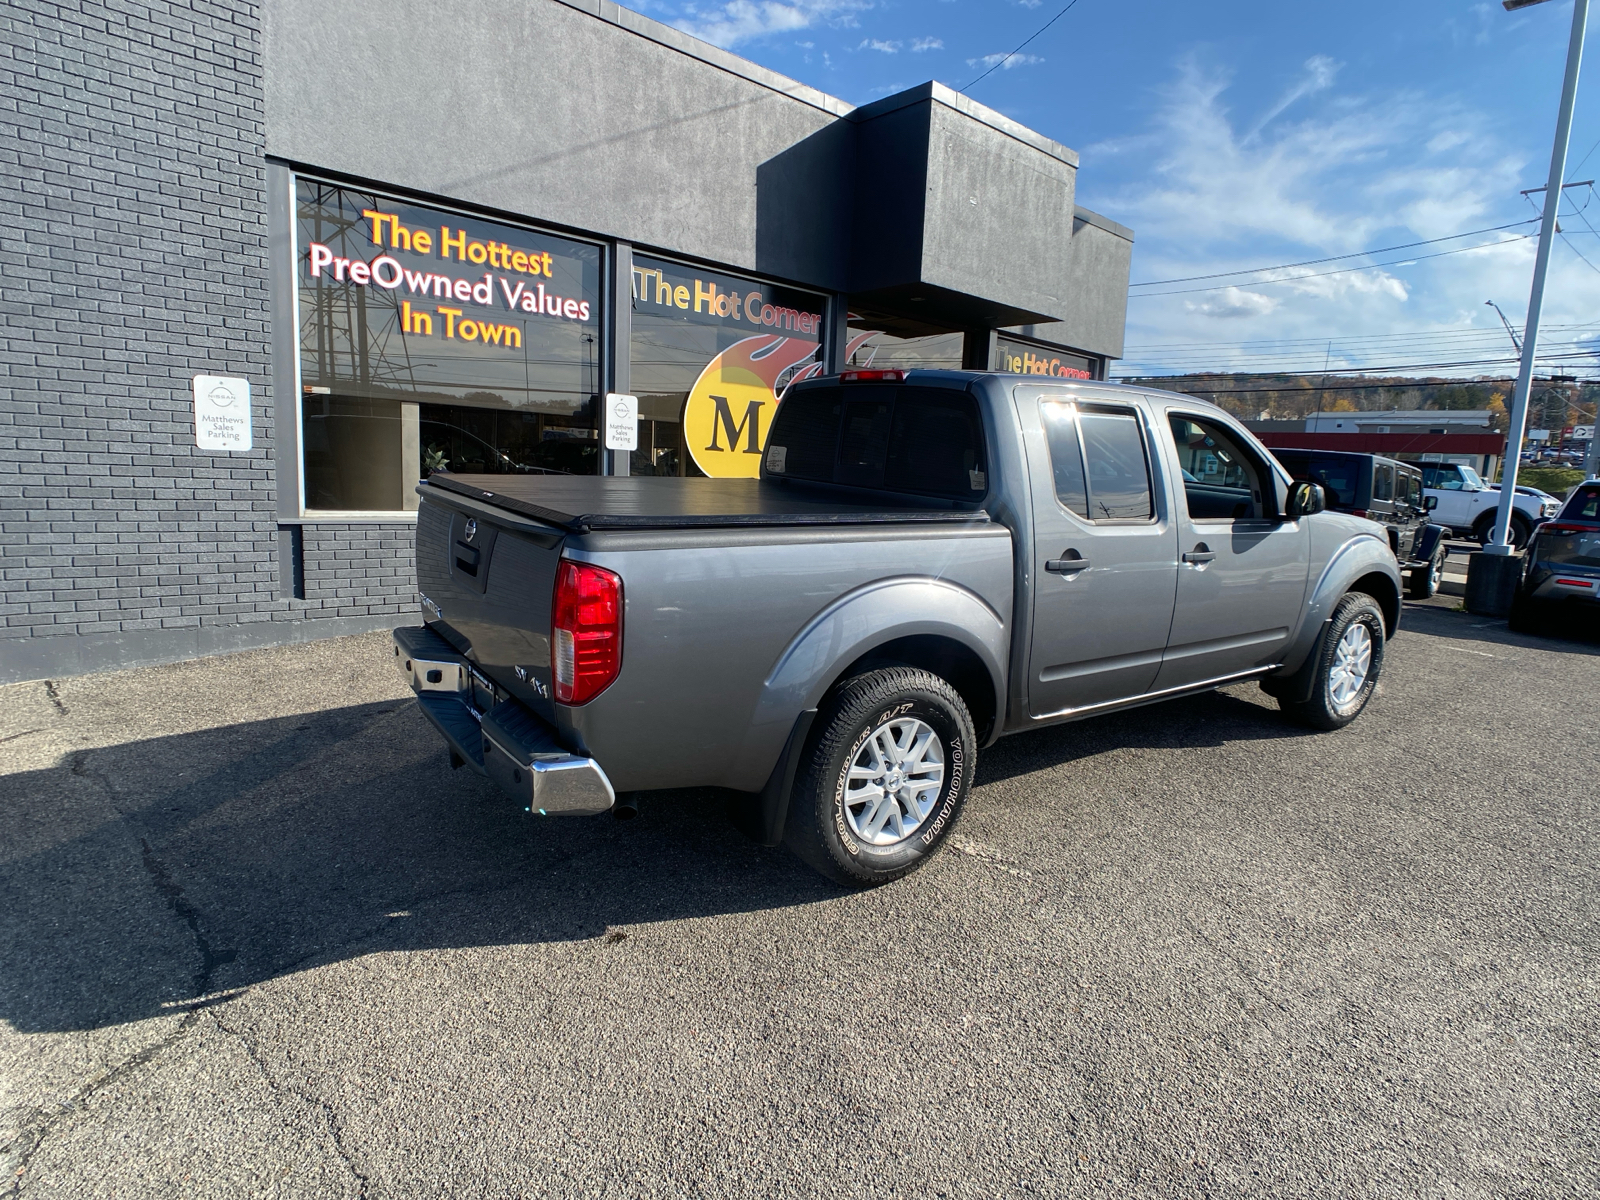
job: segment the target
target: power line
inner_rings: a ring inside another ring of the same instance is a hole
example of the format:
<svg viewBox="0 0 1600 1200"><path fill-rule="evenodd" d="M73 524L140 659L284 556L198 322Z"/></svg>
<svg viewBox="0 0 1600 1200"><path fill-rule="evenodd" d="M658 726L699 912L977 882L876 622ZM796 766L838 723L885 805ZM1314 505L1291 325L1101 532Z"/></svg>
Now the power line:
<svg viewBox="0 0 1600 1200"><path fill-rule="evenodd" d="M1165 280L1130 283L1129 287L1160 286L1178 283L1199 281L1287 269L1385 253L1448 241L1489 232L1498 232L1536 223L1540 218L1535 217L1519 222L1460 233L1427 240L1318 259L1258 268L1247 269L1190 277L1183 277Z"/></svg>
<svg viewBox="0 0 1600 1200"><path fill-rule="evenodd" d="M1014 57L1023 49L1075 6L1078 0L1071 0L1068 4L1038 30L1015 49L998 60L979 76L958 90L963 94Z"/></svg>
<svg viewBox="0 0 1600 1200"><path fill-rule="evenodd" d="M1532 234L1523 234L1493 242L1420 256L1412 256L1405 259L1315 273L1272 279L1250 281L1244 284L1227 284L1195 289L1176 289L1164 292L1131 294L1129 299L1209 292L1242 286L1251 288L1273 284L1356 272L1390 266L1407 266L1420 261L1506 245L1529 239Z"/></svg>
<svg viewBox="0 0 1600 1200"><path fill-rule="evenodd" d="M1444 387L1459 386L1463 382L1485 385L1514 382L1514 376L1475 378L1469 381L1457 381L1443 380L1418 382L1344 385L1328 384L1324 390L1312 385L1279 387L1267 386L1255 388L1208 388L1192 382L1188 385L1194 389L1184 394L1210 395L1262 395L1285 392L1307 392L1321 390L1340 392L1383 390L1401 391L1424 386ZM1127 376L1111 382L1126 383L1155 384L1163 378L1158 376ZM1438 410L1442 418L1452 410ZM1170 377L1177 382L1189 377ZM1369 416L1375 413L1358 413L1357 416ZM1373 410L1380 415L1382 410Z"/></svg>
<svg viewBox="0 0 1600 1200"><path fill-rule="evenodd" d="M1172 349L1267 345L1324 345L1325 337L1295 339L1287 338L1245 340L1236 342L1169 343L1151 344L1147 349ZM1494 331L1473 326L1383 334L1350 335L1334 341L1356 341L1365 342L1401 338L1480 334L1492 334ZM1600 328L1600 321L1546 326L1552 330L1580 330Z"/></svg>

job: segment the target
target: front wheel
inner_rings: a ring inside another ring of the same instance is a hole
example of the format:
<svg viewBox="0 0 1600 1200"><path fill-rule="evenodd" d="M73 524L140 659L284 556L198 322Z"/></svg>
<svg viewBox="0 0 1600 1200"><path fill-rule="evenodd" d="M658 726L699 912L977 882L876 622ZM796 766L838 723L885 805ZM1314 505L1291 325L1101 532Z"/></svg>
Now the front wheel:
<svg viewBox="0 0 1600 1200"><path fill-rule="evenodd" d="M1447 552L1447 548L1441 543L1428 563L1411 572L1407 581L1407 598L1418 600L1428 599L1436 595L1442 582Z"/></svg>
<svg viewBox="0 0 1600 1200"><path fill-rule="evenodd" d="M911 667L885 667L844 682L819 716L817 732L803 760L790 805L784 840L801 859L833 881L852 887L872 886L894 880L917 868L937 851L958 818L970 788L975 759L975 734L971 717L959 694L942 678Z"/></svg>
<svg viewBox="0 0 1600 1200"><path fill-rule="evenodd" d="M1332 731L1346 726L1361 713L1372 696L1381 673L1385 644L1385 625L1382 611L1374 597L1354 591L1341 599L1322 639L1314 653L1318 656L1313 693L1305 702L1280 702L1280 707L1291 717L1313 728Z"/></svg>

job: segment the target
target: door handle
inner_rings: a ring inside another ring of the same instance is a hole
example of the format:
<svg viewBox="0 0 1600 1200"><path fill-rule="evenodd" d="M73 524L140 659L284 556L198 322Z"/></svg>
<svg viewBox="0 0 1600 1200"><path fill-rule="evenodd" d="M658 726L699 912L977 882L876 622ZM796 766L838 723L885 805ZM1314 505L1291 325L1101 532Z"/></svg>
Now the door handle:
<svg viewBox="0 0 1600 1200"><path fill-rule="evenodd" d="M1045 567L1048 572L1066 575L1075 573L1088 568L1090 564L1088 559L1082 558L1075 550L1067 550L1063 558L1047 560Z"/></svg>
<svg viewBox="0 0 1600 1200"><path fill-rule="evenodd" d="M1186 564L1201 565L1214 561L1216 555L1202 543L1194 550L1183 554L1182 559Z"/></svg>

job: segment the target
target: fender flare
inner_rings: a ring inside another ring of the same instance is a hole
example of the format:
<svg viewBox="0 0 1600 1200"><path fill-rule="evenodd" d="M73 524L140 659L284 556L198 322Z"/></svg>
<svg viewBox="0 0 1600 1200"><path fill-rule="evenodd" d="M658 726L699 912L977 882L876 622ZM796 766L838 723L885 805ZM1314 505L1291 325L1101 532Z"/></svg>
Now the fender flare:
<svg viewBox="0 0 1600 1200"><path fill-rule="evenodd" d="M1427 562L1431 561L1440 544L1445 538L1448 531L1441 525L1431 523L1424 525L1418 545L1415 557L1419 560Z"/></svg>
<svg viewBox="0 0 1600 1200"><path fill-rule="evenodd" d="M778 657L763 682L736 767L730 772L727 786L740 790L756 790L768 780L802 713L817 709L842 671L878 647L904 637L922 635L942 636L971 650L987 671L997 704L1004 704L1010 637L1007 621L976 593L949 581L927 576L901 576L878 580L840 596L811 619Z"/></svg>
<svg viewBox="0 0 1600 1200"><path fill-rule="evenodd" d="M1330 557L1315 585L1311 588L1298 634L1285 653L1282 670L1262 680L1262 689L1282 699L1301 700L1309 698L1317 647L1339 601L1359 578L1379 573L1389 580L1393 590L1394 614L1384 611L1391 636L1398 624L1399 598L1403 593L1403 582L1398 565L1386 541L1369 534L1358 534L1340 545ZM1386 597L1376 597L1382 607Z"/></svg>

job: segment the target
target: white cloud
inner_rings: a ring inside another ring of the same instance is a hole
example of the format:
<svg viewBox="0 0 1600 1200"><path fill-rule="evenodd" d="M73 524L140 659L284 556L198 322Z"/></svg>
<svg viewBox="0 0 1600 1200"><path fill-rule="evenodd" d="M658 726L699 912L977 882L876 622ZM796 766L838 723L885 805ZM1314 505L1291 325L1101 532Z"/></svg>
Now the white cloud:
<svg viewBox="0 0 1600 1200"><path fill-rule="evenodd" d="M1279 305L1279 299L1236 287L1228 287L1220 291L1198 299L1184 302L1189 311L1208 316L1227 317L1255 317L1270 313Z"/></svg>
<svg viewBox="0 0 1600 1200"><path fill-rule="evenodd" d="M685 14L671 23L690 34L724 48L730 48L742 42L759 37L809 28L819 23L847 26L855 24L855 14L872 6L872 0L728 0L724 3L686 6Z"/></svg>
<svg viewBox="0 0 1600 1200"><path fill-rule="evenodd" d="M1268 124L1299 100L1331 87L1340 65L1324 55L1314 56L1305 63L1305 73L1267 113L1260 118L1247 137L1256 138Z"/></svg>
<svg viewBox="0 0 1600 1200"><path fill-rule="evenodd" d="M1045 61L1044 57L1028 54L995 53L967 60L967 66L991 68L1003 62L1003 69L1010 70L1022 65L1036 65Z"/></svg>
<svg viewBox="0 0 1600 1200"><path fill-rule="evenodd" d="M1140 349L1179 343L1215 346L1215 352L1184 352L1182 365L1271 370L1271 364L1237 343L1296 338L1314 346L1317 369L1328 338L1346 338L1351 354L1389 354L1387 335L1468 327L1504 338L1485 299L1496 299L1517 322L1527 294L1535 243L1531 238L1469 249L1532 230L1519 229L1384 254L1230 278L1191 279L1271 264L1320 259L1505 224L1533 214L1516 197L1526 172L1544 167L1500 139L1495 114L1473 110L1459 100L1397 89L1350 90L1332 61L1313 58L1263 109L1238 111L1229 74L1191 60L1178 64L1146 127L1084 150L1080 201L1135 228L1133 279L1189 279L1163 287L1135 288L1129 309L1129 365L1157 366L1164 351ZM1545 304L1548 322L1592 323L1600 301L1600 275L1558 243ZM1125 181L1111 194L1087 192L1102 170ZM1594 238L1573 218L1574 239L1586 255ZM1440 348L1431 357L1443 362L1453 356ZM1491 339L1493 355L1510 351Z"/></svg>
<svg viewBox="0 0 1600 1200"><path fill-rule="evenodd" d="M864 39L857 48L858 50L869 49L888 54L898 53L902 45L901 41L888 41L876 39Z"/></svg>
<svg viewBox="0 0 1600 1200"><path fill-rule="evenodd" d="M944 43L937 37L916 38L911 45L912 52L917 53L944 49Z"/></svg>

